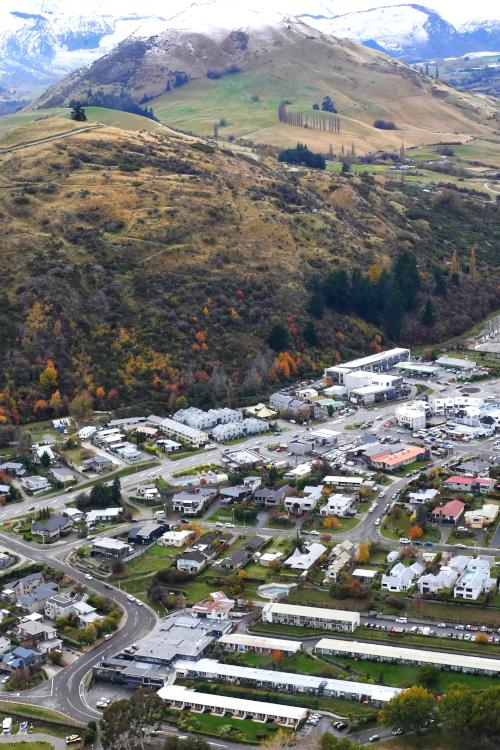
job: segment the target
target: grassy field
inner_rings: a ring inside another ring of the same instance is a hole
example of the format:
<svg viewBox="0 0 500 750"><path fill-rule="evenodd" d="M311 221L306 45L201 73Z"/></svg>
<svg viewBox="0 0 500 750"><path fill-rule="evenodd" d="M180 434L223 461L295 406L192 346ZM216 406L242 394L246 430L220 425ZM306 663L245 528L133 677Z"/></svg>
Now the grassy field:
<svg viewBox="0 0 500 750"><path fill-rule="evenodd" d="M192 715L191 719L194 724L192 731L199 734L203 734L216 737L221 737L221 728L230 726L242 734L245 739L238 742L245 741L251 744L258 744L265 740L265 738L259 738L258 734L267 730L267 739L271 738L275 733L264 724L255 722L250 719L240 719L224 716L217 716L206 713L201 714L197 713Z"/></svg>
<svg viewBox="0 0 500 750"><path fill-rule="evenodd" d="M410 525L410 516L408 515L402 510L399 518L393 520L392 516L388 515L382 524L381 529L382 535L390 539L398 539L401 537L408 537ZM438 528L434 526L429 526L425 531L421 541L439 542L440 538L440 533Z"/></svg>
<svg viewBox="0 0 500 750"><path fill-rule="evenodd" d="M337 657L333 663L342 667L350 667L353 680L359 677L363 679L373 680L381 684L404 688L417 684L418 678L418 668L410 666L372 661L362 660L362 661L351 658ZM498 685L498 678L471 674L441 671L433 690L437 692L444 692L453 684L462 684L473 690L479 690Z"/></svg>
<svg viewBox="0 0 500 750"><path fill-rule="evenodd" d="M9 711L22 714L28 718L44 720L48 721L52 720L63 721L69 721L68 717L63 713L53 710L33 705L21 703L16 703L9 701L0 701L0 711L7 713Z"/></svg>
<svg viewBox="0 0 500 750"><path fill-rule="evenodd" d="M3 750L53 750L53 745L45 742L38 742L26 740L19 740L11 742L3 743L2 741L2 746Z"/></svg>
<svg viewBox="0 0 500 750"><path fill-rule="evenodd" d="M249 653L240 653L231 655L231 663L237 662L241 666L261 668L269 668L271 662L282 671L290 671L301 674L308 675L321 675L323 669L332 666L337 675L341 677L346 675L346 670L331 665L319 658L316 658L305 652L300 652L290 657L282 657L274 661L269 655Z"/></svg>

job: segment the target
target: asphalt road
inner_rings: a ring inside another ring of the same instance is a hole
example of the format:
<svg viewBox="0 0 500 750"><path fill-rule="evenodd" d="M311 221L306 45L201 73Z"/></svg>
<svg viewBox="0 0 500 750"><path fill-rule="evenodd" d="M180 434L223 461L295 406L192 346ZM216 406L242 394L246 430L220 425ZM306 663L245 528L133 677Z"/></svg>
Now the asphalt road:
<svg viewBox="0 0 500 750"><path fill-rule="evenodd" d="M65 713L80 721L86 722L101 716L99 712L87 706L81 686L81 682L86 674L104 655L114 653L140 638L153 628L156 621L156 614L146 606L140 606L127 600L126 595L115 587L111 590L98 580L88 581L83 573L71 566L58 556L63 557L67 551L63 548L51 554L49 549L35 549L31 546L16 540L11 536L0 532L0 542L18 554L28 556L32 559L58 568L90 590L111 598L123 607L125 614L122 626L111 638L90 649L70 665L61 670L48 684L23 693L23 701L52 707ZM2 700L15 700L11 693L0 694Z"/></svg>

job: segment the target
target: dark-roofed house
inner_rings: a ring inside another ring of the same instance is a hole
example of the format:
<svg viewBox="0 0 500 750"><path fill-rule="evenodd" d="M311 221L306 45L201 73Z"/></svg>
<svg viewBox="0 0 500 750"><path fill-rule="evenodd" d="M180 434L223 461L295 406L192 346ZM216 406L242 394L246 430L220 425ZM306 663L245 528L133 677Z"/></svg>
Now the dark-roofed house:
<svg viewBox="0 0 500 750"><path fill-rule="evenodd" d="M94 457L84 460L82 470L84 471L88 471L100 474L105 471L110 471L116 464L109 458L105 456L99 455L94 456Z"/></svg>
<svg viewBox="0 0 500 750"><path fill-rule="evenodd" d="M47 600L51 598L58 590L58 583L52 582L45 582L36 587L31 593L19 596L17 602L19 607L24 611L30 612L30 613L43 611Z"/></svg>
<svg viewBox="0 0 500 750"><path fill-rule="evenodd" d="M43 574L40 572L36 572L14 580L6 584L2 592L1 597L2 599L10 602L14 602L19 599L19 597L25 594L29 594L38 586L43 583Z"/></svg>
<svg viewBox="0 0 500 750"><path fill-rule="evenodd" d="M279 506L281 502L285 497L291 488L288 484L285 485L276 489L262 488L257 489L253 497L254 501L268 506Z"/></svg>
<svg viewBox="0 0 500 750"><path fill-rule="evenodd" d="M72 528L72 520L66 516L60 515L52 515L45 519L42 519L33 523L31 527L32 534L41 536L44 541L59 539L61 536L70 532Z"/></svg>
<svg viewBox="0 0 500 750"><path fill-rule="evenodd" d="M253 552L259 549L267 540L265 538L255 535L250 537L244 541L243 547L250 552Z"/></svg>
<svg viewBox="0 0 500 750"><path fill-rule="evenodd" d="M219 568L226 570L235 571L240 569L250 558L250 553L243 547L233 551L216 563Z"/></svg>
<svg viewBox="0 0 500 750"><path fill-rule="evenodd" d="M251 494L251 490L247 487L242 485L238 485L219 489L220 496L225 500L229 502L235 502L243 500Z"/></svg>
<svg viewBox="0 0 500 750"><path fill-rule="evenodd" d="M160 524L155 521L154 522L150 522L131 530L128 535L128 543L130 544L145 545L153 543L169 530L169 524L163 523Z"/></svg>
<svg viewBox="0 0 500 750"><path fill-rule="evenodd" d="M17 676L24 676L29 674L30 668L40 665L44 660L44 656L35 650L18 646L12 651L4 655L2 661L3 668Z"/></svg>
<svg viewBox="0 0 500 750"><path fill-rule="evenodd" d="M196 573L203 569L207 563L209 559L206 554L198 550L193 549L185 552L182 556L177 559L176 565L178 570L190 573Z"/></svg>
<svg viewBox="0 0 500 750"><path fill-rule="evenodd" d="M0 471L8 474L12 476L23 477L26 473L26 469L23 463L17 462L6 462L0 466Z"/></svg>

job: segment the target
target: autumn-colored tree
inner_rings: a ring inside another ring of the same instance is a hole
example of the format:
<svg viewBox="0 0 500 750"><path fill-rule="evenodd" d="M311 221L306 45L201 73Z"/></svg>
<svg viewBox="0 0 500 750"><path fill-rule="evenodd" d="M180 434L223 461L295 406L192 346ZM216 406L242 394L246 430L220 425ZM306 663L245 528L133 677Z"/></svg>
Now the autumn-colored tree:
<svg viewBox="0 0 500 750"><path fill-rule="evenodd" d="M54 360L48 359L45 368L42 372L39 377L39 381L42 387L45 391L49 391L56 387L58 379L58 374L53 361Z"/></svg>
<svg viewBox="0 0 500 750"><path fill-rule="evenodd" d="M423 535L423 530L420 526L416 525L414 525L409 528L409 538L413 541L421 539Z"/></svg>
<svg viewBox="0 0 500 750"><path fill-rule="evenodd" d="M46 409L48 405L46 400L44 399L39 399L34 403L33 408L33 412L37 412L42 411Z"/></svg>
<svg viewBox="0 0 500 750"><path fill-rule="evenodd" d="M97 388L96 386L95 394L97 399L100 400L104 399L106 394L105 391L105 390L102 386L98 386Z"/></svg>
<svg viewBox="0 0 500 750"><path fill-rule="evenodd" d="M482 632L480 632L476 634L475 639L476 642L484 645L489 643L489 638L487 634Z"/></svg>
<svg viewBox="0 0 500 750"><path fill-rule="evenodd" d="M359 580L353 578L345 585L349 597L354 598L360 599L365 598L366 592Z"/></svg>
<svg viewBox="0 0 500 750"><path fill-rule="evenodd" d="M341 528L341 522L334 516L328 516L323 519L322 524L323 528L333 529L337 529Z"/></svg>
<svg viewBox="0 0 500 750"><path fill-rule="evenodd" d="M60 414L63 408L63 401L59 390L56 390L52 395L49 404L50 407L54 413L56 415Z"/></svg>
<svg viewBox="0 0 500 750"><path fill-rule="evenodd" d="M272 661L274 666L279 666L282 660L283 656L282 650L276 649L272 651L271 658Z"/></svg>
<svg viewBox="0 0 500 750"><path fill-rule="evenodd" d="M89 392L84 390L77 394L70 403L70 413L78 420L84 420L92 411L92 398Z"/></svg>
<svg viewBox="0 0 500 750"><path fill-rule="evenodd" d="M371 554L371 542L367 541L363 541L358 544L356 552L356 561L359 563L365 563L369 562Z"/></svg>

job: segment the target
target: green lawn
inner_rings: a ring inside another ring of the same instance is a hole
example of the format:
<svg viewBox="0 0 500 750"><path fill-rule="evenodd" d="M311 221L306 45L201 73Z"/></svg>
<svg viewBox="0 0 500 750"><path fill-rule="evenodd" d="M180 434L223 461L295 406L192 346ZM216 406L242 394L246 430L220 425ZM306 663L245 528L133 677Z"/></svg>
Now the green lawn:
<svg viewBox="0 0 500 750"><path fill-rule="evenodd" d="M190 450L184 450L177 452L174 454L167 454L168 459L171 461L177 461L181 459L192 457L198 455L207 453L203 447L198 449Z"/></svg>
<svg viewBox="0 0 500 750"><path fill-rule="evenodd" d="M390 539L396 540L402 537L408 537L411 524L410 519L411 515L407 514L402 508L399 518L393 520L393 516L389 514L382 523L381 530L382 535ZM440 542L440 534L439 529L435 526L428 526L423 536L420 541L425 541Z"/></svg>
<svg viewBox="0 0 500 750"><path fill-rule="evenodd" d="M0 701L0 711L8 713L9 711L26 716L27 718L31 718L49 721L53 720L62 721L68 721L73 722L64 714L57 711L33 705L21 703L16 703L9 701Z"/></svg>
<svg viewBox="0 0 500 750"><path fill-rule="evenodd" d="M19 741L4 743L1 744L2 750L53 750L54 745L44 742L36 742L21 740L23 741Z"/></svg>
<svg viewBox="0 0 500 750"><path fill-rule="evenodd" d="M418 667L373 661L361 660L340 656L333 660L334 664L344 667L349 667L352 671L352 679L358 678L372 680L378 683L396 687L405 688L416 684L418 676ZM457 683L465 685L473 690L480 690L499 685L498 678L471 674L441 671L437 682L432 689L437 692L444 692L452 685Z"/></svg>
<svg viewBox="0 0 500 750"><path fill-rule="evenodd" d="M257 734L263 732L267 732L267 739L271 738L275 733L268 725L256 722L250 719L238 719L226 716L221 717L213 715L209 713L197 713L191 712L188 720L193 723L192 731L196 733L217 737L226 737L221 734L221 729L228 726L232 727L243 735L244 739L238 739L239 742L243 741L253 744L258 744L263 741L267 741L264 738L260 739Z"/></svg>
<svg viewBox="0 0 500 750"><path fill-rule="evenodd" d="M400 645L403 647L417 646L427 649L452 652L453 651L460 651L469 652L479 656L496 657L500 656L500 644L483 644L472 641L465 641L446 638L434 637L420 635L406 634L402 635L392 634L386 631L368 630L363 627L359 627L352 636L347 636L340 632L335 633L335 637L347 638L351 637L366 641L379 641L393 645Z"/></svg>
<svg viewBox="0 0 500 750"><path fill-rule="evenodd" d="M290 657L282 657L276 661L268 655L251 653L243 653L231 654L230 663L237 663L242 666L269 669L270 665L278 666L281 671L293 672L305 675L322 675L322 671L327 670L328 672L332 671L331 677L337 676L341 678L346 676L346 670L329 663L306 652L300 652Z"/></svg>
<svg viewBox="0 0 500 750"><path fill-rule="evenodd" d="M213 523L219 521L226 522L232 520L232 510L227 507L220 507L209 516L206 520Z"/></svg>
<svg viewBox="0 0 500 750"><path fill-rule="evenodd" d="M391 474L400 477L408 476L412 471L423 469L428 466L429 460L424 460L422 461L415 461L399 469L391 471Z"/></svg>
<svg viewBox="0 0 500 750"><path fill-rule="evenodd" d="M453 528L446 540L446 544L464 544L467 546L475 546L476 542L475 537L471 537L459 534L455 531L457 530Z"/></svg>

